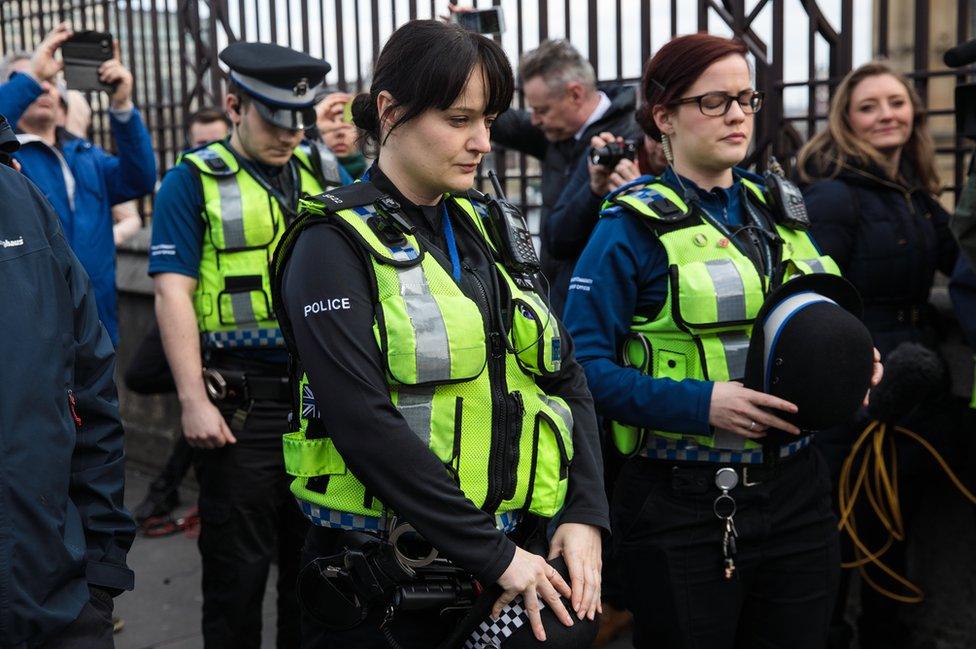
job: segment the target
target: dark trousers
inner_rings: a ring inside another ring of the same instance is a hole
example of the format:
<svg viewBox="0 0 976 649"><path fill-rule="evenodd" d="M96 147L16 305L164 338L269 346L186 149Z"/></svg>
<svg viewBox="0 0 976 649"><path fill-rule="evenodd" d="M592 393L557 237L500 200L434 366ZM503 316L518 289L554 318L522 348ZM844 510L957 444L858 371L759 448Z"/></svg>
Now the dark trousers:
<svg viewBox="0 0 976 649"><path fill-rule="evenodd" d="M113 601L109 594L98 590L92 590L91 599L85 604L78 616L73 622L43 643L39 649L114 649L112 612L114 608Z"/></svg>
<svg viewBox="0 0 976 649"><path fill-rule="evenodd" d="M290 480L283 468L281 436L287 429L287 407L278 403L256 401L242 429L233 431L238 443L213 450L200 450L195 453L197 474L200 486L199 510L201 519L200 549L203 569L203 635L207 649L247 649L260 647L263 596L271 562L277 558L277 649L294 649L300 645L299 617L295 586L304 536L308 525L288 488Z"/></svg>
<svg viewBox="0 0 976 649"><path fill-rule="evenodd" d="M390 649L391 646L380 631L380 624L383 619L382 611L375 612L362 624L352 629L341 631L327 630L302 612L302 649ZM458 620L446 620L441 618L437 611L413 611L398 613L390 628L390 633L404 649L434 649L446 638ZM303 567L316 558L338 554L343 550L343 531L312 526L309 531L302 557Z"/></svg>
<svg viewBox="0 0 976 649"><path fill-rule="evenodd" d="M686 479L686 474L669 463L636 458L626 464L618 479L613 512L614 540L628 590L628 602L635 617L634 646L640 649L823 649L838 583L839 563L836 522L831 510L829 473L820 454L807 449L766 482L749 488L740 484L731 493L739 507L734 520L739 533L736 578L726 581L723 572L722 539L724 527L713 511L713 502L719 493L713 482L714 468L694 469L697 479Z"/></svg>

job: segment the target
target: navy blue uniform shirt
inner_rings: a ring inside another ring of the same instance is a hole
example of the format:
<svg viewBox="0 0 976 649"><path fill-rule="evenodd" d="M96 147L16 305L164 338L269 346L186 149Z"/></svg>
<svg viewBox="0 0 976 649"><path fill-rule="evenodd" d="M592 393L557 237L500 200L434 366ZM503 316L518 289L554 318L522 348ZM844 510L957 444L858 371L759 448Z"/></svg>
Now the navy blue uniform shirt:
<svg viewBox="0 0 976 649"><path fill-rule="evenodd" d="M582 365L599 414L615 420L656 429L699 435L710 435L709 415L713 382L691 379L677 381L666 378L653 378L619 364L619 351L636 312L662 305L667 297L668 259L663 246L640 221L641 217L616 205L605 210L581 256L571 279L565 313L565 323L576 345L577 358ZM697 194L700 206L712 216L734 228L743 224L740 176L762 184L759 176L735 169L736 182L730 187L705 191L683 177L684 187ZM660 180L683 195L676 176L669 167ZM645 184L653 179L644 175L630 184Z"/></svg>

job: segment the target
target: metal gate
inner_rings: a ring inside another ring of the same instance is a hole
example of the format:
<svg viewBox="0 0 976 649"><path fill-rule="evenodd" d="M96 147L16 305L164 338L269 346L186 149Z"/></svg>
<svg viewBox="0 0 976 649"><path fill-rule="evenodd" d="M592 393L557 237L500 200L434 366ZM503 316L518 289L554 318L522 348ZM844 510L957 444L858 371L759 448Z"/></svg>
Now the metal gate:
<svg viewBox="0 0 976 649"><path fill-rule="evenodd" d="M933 30L938 31L938 48L945 49L972 35L972 0L821 0L496 0L477 0L477 6L501 5L509 28L500 40L513 61L544 38L567 37L590 59L602 83L637 83L645 60L672 35L702 30L741 37L749 46L759 88L767 89L769 97L756 127L756 144L750 162L763 162L770 152L785 160L824 122L831 89L852 66L874 56L891 56L898 68L907 70L930 109L946 185L957 190L963 178L965 145L952 134L951 86L972 76L947 70L930 53ZM408 20L446 14L447 0L3 0L0 4L0 44L5 52L30 48L59 20L71 20L76 29L106 29L120 38L125 62L136 76L136 104L142 108L155 143L161 169L169 168L184 145L183 122L186 115L200 106L219 103L226 76L216 55L229 41L246 40L277 42L325 58L334 66L327 80L336 89L355 91L364 88L373 59L393 29ZM514 191L513 198L530 209L538 205L538 164L522 155L501 152L490 161ZM93 96L95 140L108 146L105 97Z"/></svg>

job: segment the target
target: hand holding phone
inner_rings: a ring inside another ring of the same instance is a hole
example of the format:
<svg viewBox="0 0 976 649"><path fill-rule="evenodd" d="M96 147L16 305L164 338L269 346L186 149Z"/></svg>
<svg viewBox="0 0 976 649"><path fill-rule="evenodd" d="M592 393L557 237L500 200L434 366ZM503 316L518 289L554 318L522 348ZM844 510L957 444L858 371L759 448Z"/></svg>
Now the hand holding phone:
<svg viewBox="0 0 976 649"><path fill-rule="evenodd" d="M121 62L119 45L118 41L113 41L113 57L101 64L98 70L99 80L112 88L110 102L113 109L118 110L125 110L132 107L133 75Z"/></svg>
<svg viewBox="0 0 976 649"><path fill-rule="evenodd" d="M31 72L37 81L41 82L50 80L60 72L63 66L62 62L56 59L55 55L58 49L74 35L68 22L62 22L49 32L37 47L31 59Z"/></svg>
<svg viewBox="0 0 976 649"><path fill-rule="evenodd" d="M469 7L459 7L456 0L451 0L448 6L449 12L449 20L460 25L467 30L484 35L501 35L505 30L504 18L501 7L496 6L487 9L479 10Z"/></svg>

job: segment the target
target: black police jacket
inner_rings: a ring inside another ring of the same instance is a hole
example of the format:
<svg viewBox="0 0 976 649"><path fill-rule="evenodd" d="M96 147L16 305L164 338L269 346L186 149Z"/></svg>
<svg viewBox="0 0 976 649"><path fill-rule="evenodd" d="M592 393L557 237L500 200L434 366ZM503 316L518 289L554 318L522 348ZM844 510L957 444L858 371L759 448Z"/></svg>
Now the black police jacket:
<svg viewBox="0 0 976 649"><path fill-rule="evenodd" d="M811 221L812 234L821 249L838 263L844 276L857 287L865 304L865 323L871 331L879 350L885 355L901 342L909 340L933 344L928 298L936 270L951 275L958 253L958 248L948 227L949 215L936 198L916 183L905 179L904 172L899 181L892 181L877 167L859 168L845 165L835 179L825 179L811 184L803 189Z"/></svg>

